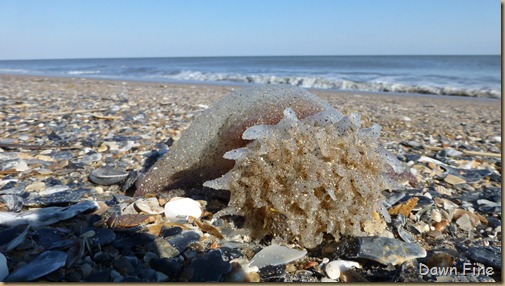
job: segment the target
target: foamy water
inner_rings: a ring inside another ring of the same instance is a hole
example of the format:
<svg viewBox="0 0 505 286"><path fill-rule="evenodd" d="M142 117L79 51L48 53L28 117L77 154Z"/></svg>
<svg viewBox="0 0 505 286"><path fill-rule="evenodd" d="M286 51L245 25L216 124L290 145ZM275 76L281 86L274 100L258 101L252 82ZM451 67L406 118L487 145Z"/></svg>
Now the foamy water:
<svg viewBox="0 0 505 286"><path fill-rule="evenodd" d="M166 82L193 82L269 84L289 84L309 88L335 89L340 90L430 94L496 98L501 98L501 80L500 55L494 56L304 56L282 57L217 57L195 58L146 58L100 59L38 60L14 61L0 61L0 73L13 74L24 74L97 78L143 80Z"/></svg>

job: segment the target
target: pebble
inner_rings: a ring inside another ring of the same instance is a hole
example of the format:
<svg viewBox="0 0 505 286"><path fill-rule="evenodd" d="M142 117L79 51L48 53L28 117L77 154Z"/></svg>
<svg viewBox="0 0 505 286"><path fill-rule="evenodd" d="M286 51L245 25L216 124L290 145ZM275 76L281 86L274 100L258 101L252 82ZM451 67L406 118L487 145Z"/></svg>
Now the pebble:
<svg viewBox="0 0 505 286"><path fill-rule="evenodd" d="M170 277L175 277L181 272L182 268L180 261L174 258L152 258L151 260L150 258L149 266L153 268L153 269L166 275L168 276L164 279L166 279Z"/></svg>
<svg viewBox="0 0 505 286"><path fill-rule="evenodd" d="M271 265L274 266L288 263L294 261L303 257L307 254L307 250L300 250L289 248L288 247L274 244L273 244L264 248L254 256L251 260L251 266L255 266L260 269L263 267Z"/></svg>
<svg viewBox="0 0 505 286"><path fill-rule="evenodd" d="M172 237L167 240L170 245L177 249L178 252L183 252L189 244L190 244L199 240L201 236L197 233L193 231L185 231L178 235Z"/></svg>
<svg viewBox="0 0 505 286"><path fill-rule="evenodd" d="M84 279L88 277L92 272L93 270L90 264L86 263L83 263L80 268L82 275Z"/></svg>
<svg viewBox="0 0 505 286"><path fill-rule="evenodd" d="M200 218L202 211L200 207L200 203L192 199L188 198L175 197L165 204L164 209L165 207L165 216L168 220L176 222L177 221L181 221L187 220L189 216L196 218Z"/></svg>
<svg viewBox="0 0 505 286"><path fill-rule="evenodd" d="M65 265L67 257L67 253L60 251L46 251L41 253L37 258L25 265L15 270L8 276L5 279L6 282L19 282L32 281L38 278L48 274L52 272Z"/></svg>
<svg viewBox="0 0 505 286"><path fill-rule="evenodd" d="M184 272L189 273L183 276L191 276L189 279L190 282L219 282L224 274L228 273L231 269L231 266L229 262L223 261L221 252L218 248L217 250L211 250L202 256L193 259L188 267Z"/></svg>
<svg viewBox="0 0 505 286"><path fill-rule="evenodd" d="M161 258L171 258L176 256L186 247L188 243L184 245L178 241L172 241L173 244L172 244L164 239L159 237L156 237L152 243L153 247L152 248L155 253ZM178 248L173 246L174 243ZM179 243L181 244L176 244Z"/></svg>

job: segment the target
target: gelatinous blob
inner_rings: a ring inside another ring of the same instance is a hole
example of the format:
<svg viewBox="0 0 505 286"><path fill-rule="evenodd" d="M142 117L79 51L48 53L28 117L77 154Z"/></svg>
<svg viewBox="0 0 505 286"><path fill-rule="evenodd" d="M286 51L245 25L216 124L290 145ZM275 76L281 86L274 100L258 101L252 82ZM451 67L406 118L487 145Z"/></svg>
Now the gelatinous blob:
<svg viewBox="0 0 505 286"><path fill-rule="evenodd" d="M324 233L330 233L337 239L342 235L360 236L381 233L387 224L376 214L385 213L384 200L381 190L401 188L391 173L406 171L400 162L382 149L377 140L380 132L380 125L374 125L370 128L361 128L361 121L357 113L343 117L337 112L333 114L330 112L318 113L300 120L292 109L288 108L283 111L284 118L277 124L264 127L252 126L244 132L244 136L255 139L237 151L230 151L224 155L235 160L235 164L232 170L221 177L204 183L208 188L231 190L230 207L246 218L245 227L251 229L251 236L258 238L266 234L272 234L287 241L296 237L301 245L310 248L314 247L322 241ZM257 136L250 136L259 129L268 131Z"/></svg>
<svg viewBox="0 0 505 286"><path fill-rule="evenodd" d="M378 143L381 127L376 124L368 128L362 128L360 116L354 113L345 116L322 100L302 89L290 86L262 86L238 91L224 98L197 118L163 158L155 164L138 186L136 196L175 188L204 186L210 188L231 190L229 208L222 211L236 213L245 217L245 227L251 230L252 238L259 238L268 233L286 241L296 239L303 246L309 248L317 246L322 240L325 233L331 233L337 240L341 235L360 236L380 233L386 226L385 220L390 220L384 205L382 190L400 188L398 181L409 170Z"/></svg>
<svg viewBox="0 0 505 286"><path fill-rule="evenodd" d="M239 90L223 98L201 114L182 135L165 155L148 171L143 179L139 180L135 196L142 196L150 193L179 188L199 187L206 181L220 177L233 167L234 161L222 157L227 152L244 146L252 139L267 133L261 126L276 124L283 118L283 111L288 107L292 109L298 118L303 118L325 110L331 111L331 116L321 120L338 120L342 115L327 103L316 96L300 88L287 85L270 85ZM242 138L242 133L251 126L256 126L254 131L249 131L251 137ZM229 154L229 156L238 156L241 154Z"/></svg>

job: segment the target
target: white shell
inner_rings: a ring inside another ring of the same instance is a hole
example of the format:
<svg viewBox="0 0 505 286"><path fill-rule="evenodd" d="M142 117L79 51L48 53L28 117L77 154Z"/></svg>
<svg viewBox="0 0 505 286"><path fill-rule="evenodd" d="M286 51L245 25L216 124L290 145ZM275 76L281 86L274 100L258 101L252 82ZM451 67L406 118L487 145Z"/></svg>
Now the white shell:
<svg viewBox="0 0 505 286"><path fill-rule="evenodd" d="M5 257L1 252L0 254L0 282L4 281L5 277L7 277L9 274L9 272L6 258Z"/></svg>
<svg viewBox="0 0 505 286"><path fill-rule="evenodd" d="M175 197L165 204L165 215L168 220L173 221L187 220L189 215L190 216L197 218L201 217L202 211L198 202L189 198Z"/></svg>
<svg viewBox="0 0 505 286"><path fill-rule="evenodd" d="M253 257L251 261L250 265L260 268L270 265L276 265L285 264L298 259L306 255L307 251L303 250L291 249L287 247L273 244L264 248Z"/></svg>
<svg viewBox="0 0 505 286"><path fill-rule="evenodd" d="M326 273L330 279L339 279L340 277L341 272L344 272L348 270L353 267L360 268L362 267L358 263L354 261L339 260L335 260L330 262L326 265L325 270Z"/></svg>

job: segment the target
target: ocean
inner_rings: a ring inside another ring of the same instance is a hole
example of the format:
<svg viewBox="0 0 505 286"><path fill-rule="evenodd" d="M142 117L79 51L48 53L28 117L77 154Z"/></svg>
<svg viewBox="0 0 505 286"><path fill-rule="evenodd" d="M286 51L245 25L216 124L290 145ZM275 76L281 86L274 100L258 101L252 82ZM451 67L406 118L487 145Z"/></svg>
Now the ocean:
<svg viewBox="0 0 505 286"><path fill-rule="evenodd" d="M295 85L307 88L334 89L338 90L447 95L494 98L501 98L501 55L465 56L273 56L251 57L198 57L176 58L119 58L85 59L31 60L0 60L0 74L20 74L48 76L83 77L87 78L133 80L163 82L261 84L278 83Z"/></svg>

